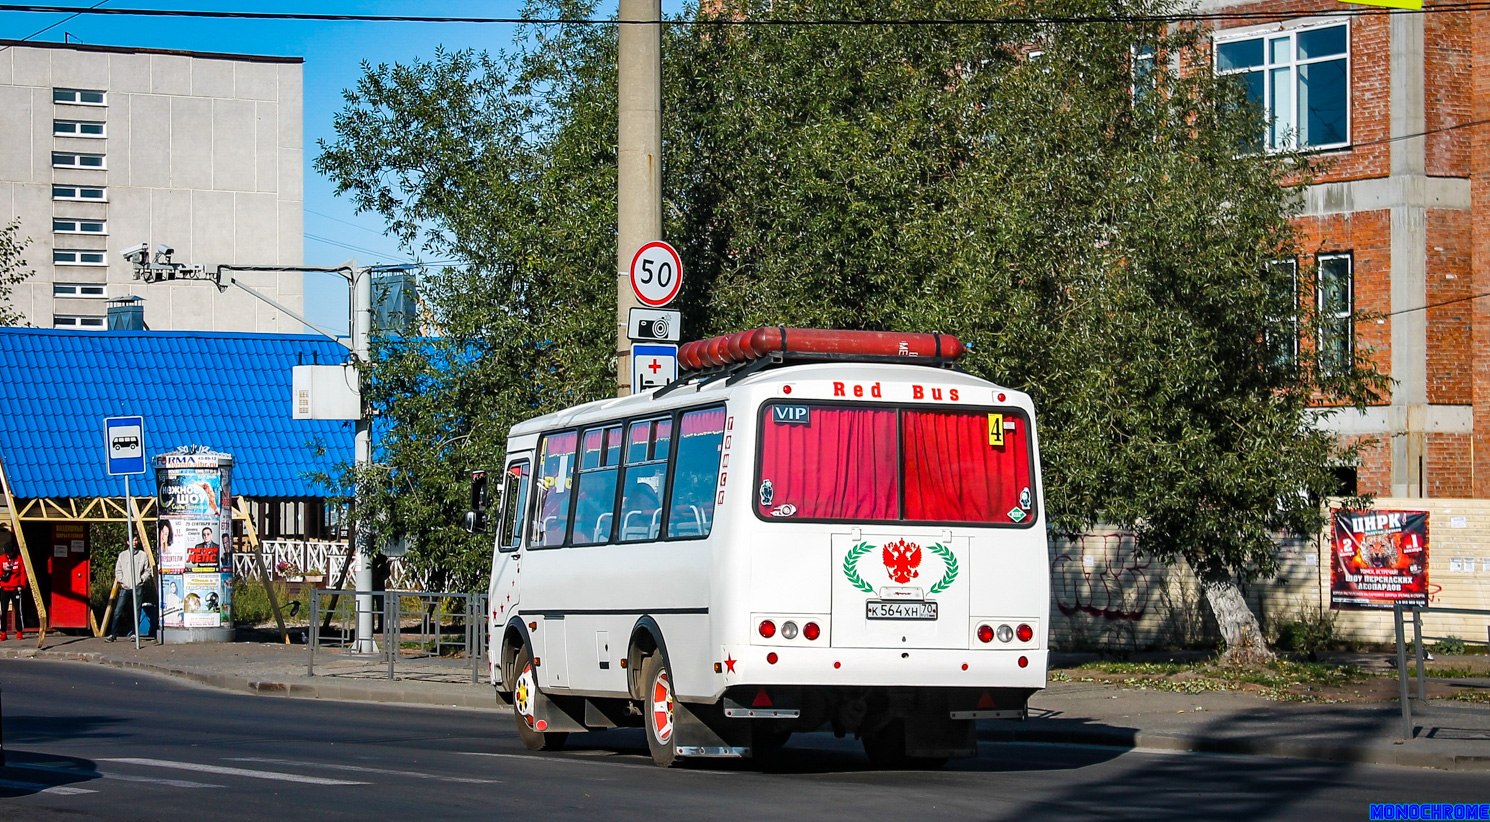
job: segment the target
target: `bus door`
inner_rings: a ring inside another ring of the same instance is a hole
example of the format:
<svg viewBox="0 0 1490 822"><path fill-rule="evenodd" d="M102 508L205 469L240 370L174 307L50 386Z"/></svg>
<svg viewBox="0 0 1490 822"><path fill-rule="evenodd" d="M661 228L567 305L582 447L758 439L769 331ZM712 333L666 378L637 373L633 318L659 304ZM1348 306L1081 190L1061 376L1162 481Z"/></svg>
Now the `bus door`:
<svg viewBox="0 0 1490 822"><path fill-rule="evenodd" d="M493 637L500 636L500 626L506 623L519 604L521 588L519 582L522 553L522 540L530 473L530 455L525 452L509 456L501 490L501 516L498 524L492 574L488 594L493 623Z"/></svg>

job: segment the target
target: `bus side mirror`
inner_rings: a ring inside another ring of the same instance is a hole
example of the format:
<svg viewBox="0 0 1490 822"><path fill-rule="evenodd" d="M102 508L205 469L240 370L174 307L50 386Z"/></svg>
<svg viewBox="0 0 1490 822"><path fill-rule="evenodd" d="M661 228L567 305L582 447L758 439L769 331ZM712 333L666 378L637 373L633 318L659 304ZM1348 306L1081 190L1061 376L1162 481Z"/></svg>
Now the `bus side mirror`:
<svg viewBox="0 0 1490 822"><path fill-rule="evenodd" d="M487 493L488 484L487 477L487 471L473 471L470 489L470 508L465 516L465 528L470 533L484 533L486 524L486 514L489 504Z"/></svg>

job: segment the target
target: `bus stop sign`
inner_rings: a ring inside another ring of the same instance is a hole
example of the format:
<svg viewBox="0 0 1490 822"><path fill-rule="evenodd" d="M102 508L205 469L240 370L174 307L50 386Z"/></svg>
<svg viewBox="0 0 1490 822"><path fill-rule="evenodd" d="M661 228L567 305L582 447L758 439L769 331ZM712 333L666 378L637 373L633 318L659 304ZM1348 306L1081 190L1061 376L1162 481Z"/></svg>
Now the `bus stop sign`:
<svg viewBox="0 0 1490 822"><path fill-rule="evenodd" d="M143 418L139 416L105 418L104 423L104 439L106 462L108 474L112 476L146 473Z"/></svg>

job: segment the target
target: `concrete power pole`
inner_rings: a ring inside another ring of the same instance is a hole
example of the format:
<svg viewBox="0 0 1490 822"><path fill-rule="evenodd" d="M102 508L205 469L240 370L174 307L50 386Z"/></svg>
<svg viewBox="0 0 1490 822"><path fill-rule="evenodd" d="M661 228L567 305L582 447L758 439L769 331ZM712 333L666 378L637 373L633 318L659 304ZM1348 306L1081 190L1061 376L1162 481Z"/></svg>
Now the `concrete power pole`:
<svg viewBox="0 0 1490 822"><path fill-rule="evenodd" d="M359 510L354 533L356 605L358 615L355 639L355 653L376 653L376 646L373 637L373 563L374 539L370 525ZM353 310L352 315L353 355L360 364L370 363L370 337L372 326L372 270L353 265ZM354 441L354 461L358 474L354 500L360 504L364 496L364 473L371 464L371 415L366 396L366 382L365 377L362 386L362 412L355 424ZM395 646L388 653L398 653Z"/></svg>
<svg viewBox="0 0 1490 822"><path fill-rule="evenodd" d="M662 239L661 32L660 0L620 0L618 43L618 223L617 250L617 396L629 395L631 387L630 343L626 334L629 309L639 305L630 287L630 263L637 250L649 242Z"/></svg>

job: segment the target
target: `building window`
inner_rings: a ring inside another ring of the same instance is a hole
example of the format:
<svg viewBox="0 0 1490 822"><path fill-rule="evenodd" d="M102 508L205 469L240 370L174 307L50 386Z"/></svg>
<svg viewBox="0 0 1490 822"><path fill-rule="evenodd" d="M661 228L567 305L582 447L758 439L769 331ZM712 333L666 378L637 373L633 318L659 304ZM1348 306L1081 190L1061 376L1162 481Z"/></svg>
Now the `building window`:
<svg viewBox="0 0 1490 822"><path fill-rule="evenodd" d="M59 88L54 88L53 95L53 103L98 106L106 106L106 96L104 91L98 90Z"/></svg>
<svg viewBox="0 0 1490 822"><path fill-rule="evenodd" d="M1348 253L1321 255L1315 259L1318 270L1317 296L1320 324L1318 352L1321 374L1332 375L1342 374L1352 367L1354 350L1352 256Z"/></svg>
<svg viewBox="0 0 1490 822"><path fill-rule="evenodd" d="M1271 353L1271 364L1282 367L1292 367L1297 361L1299 350L1299 335L1297 259L1274 260L1268 264L1268 284L1272 293L1268 297L1270 314L1267 319L1267 327L1264 333L1266 346Z"/></svg>
<svg viewBox="0 0 1490 822"><path fill-rule="evenodd" d="M105 137L105 124L100 121L66 120L55 119L53 132L55 136L70 136L96 138Z"/></svg>
<svg viewBox="0 0 1490 822"><path fill-rule="evenodd" d="M54 328L63 329L100 330L105 330L105 317L97 316L63 315L54 315L53 320Z"/></svg>
<svg viewBox="0 0 1490 822"><path fill-rule="evenodd" d="M1156 88L1158 78L1156 74L1157 56L1155 49L1151 45L1141 44L1132 47L1131 56L1132 83L1131 92L1133 103L1137 105L1143 103Z"/></svg>
<svg viewBox="0 0 1490 822"><path fill-rule="evenodd" d="M1338 23L1244 36L1217 35L1215 53L1217 73L1240 76L1250 97L1261 105L1269 121L1261 138L1267 150L1312 149L1342 147L1349 144L1349 24Z"/></svg>
<svg viewBox="0 0 1490 822"><path fill-rule="evenodd" d="M97 298L101 299L106 297L106 288L105 284L85 283L65 283L59 282L53 284L54 297L71 298Z"/></svg>
<svg viewBox="0 0 1490 822"><path fill-rule="evenodd" d="M52 195L54 200L106 201L106 189L102 187L56 185L52 186Z"/></svg>
<svg viewBox="0 0 1490 822"><path fill-rule="evenodd" d="M53 223L53 229L54 233L77 234L92 234L101 235L107 233L106 222L97 220L86 220L54 218Z"/></svg>
<svg viewBox="0 0 1490 822"><path fill-rule="evenodd" d="M72 168L101 169L105 168L105 155L68 152L52 152L52 166L60 168Z"/></svg>
<svg viewBox="0 0 1490 822"><path fill-rule="evenodd" d="M106 265L105 252L101 251L57 249L53 253L54 264L69 265L101 266Z"/></svg>

